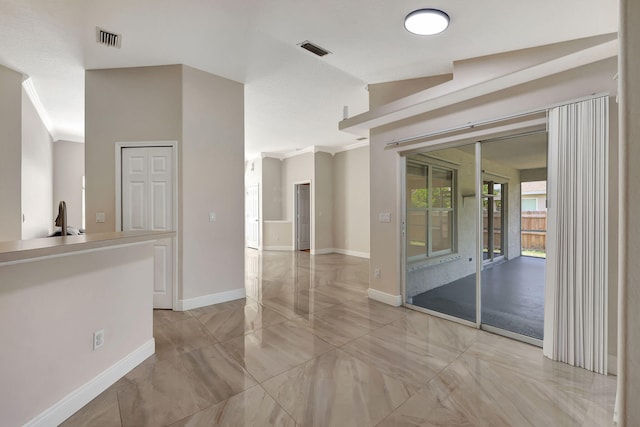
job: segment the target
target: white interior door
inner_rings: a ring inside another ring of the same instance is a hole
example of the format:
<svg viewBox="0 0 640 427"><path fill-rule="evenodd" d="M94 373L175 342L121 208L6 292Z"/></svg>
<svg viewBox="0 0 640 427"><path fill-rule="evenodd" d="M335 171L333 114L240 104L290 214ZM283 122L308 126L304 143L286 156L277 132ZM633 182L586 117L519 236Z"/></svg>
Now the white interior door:
<svg viewBox="0 0 640 427"><path fill-rule="evenodd" d="M310 248L310 184L298 184L296 187L296 230L297 250L309 250Z"/></svg>
<svg viewBox="0 0 640 427"><path fill-rule="evenodd" d="M245 228L246 238L246 246L250 248L259 249L259 228L260 224L259 219L259 185L253 185L246 188L246 194L245 206L246 214L246 224Z"/></svg>
<svg viewBox="0 0 640 427"><path fill-rule="evenodd" d="M122 231L142 230L163 231L171 231L173 227L173 147L136 147L122 149ZM174 238L157 241L154 245L154 308L173 308Z"/></svg>

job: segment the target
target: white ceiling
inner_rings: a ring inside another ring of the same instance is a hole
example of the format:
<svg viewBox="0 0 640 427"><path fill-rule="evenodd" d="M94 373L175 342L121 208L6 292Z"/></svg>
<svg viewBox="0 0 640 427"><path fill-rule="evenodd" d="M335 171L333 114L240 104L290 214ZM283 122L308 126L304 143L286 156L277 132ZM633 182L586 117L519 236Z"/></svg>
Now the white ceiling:
<svg viewBox="0 0 640 427"><path fill-rule="evenodd" d="M356 136L336 130L346 104L351 116L368 110L367 84L412 78L450 72L453 61L617 31L617 3L610 0L538 0L534 2L506 0L321 0L182 0L0 0L0 64L29 75L53 124L55 136L61 139L83 140L84 136L84 69L123 67L183 63L245 84L246 156L264 152L286 152L313 145L330 146L354 144ZM428 37L413 36L403 29L403 18L411 10L432 6L445 10L452 18L450 28L440 35ZM95 43L95 26L122 34L122 49L106 48ZM333 53L320 59L296 45L308 39Z"/></svg>

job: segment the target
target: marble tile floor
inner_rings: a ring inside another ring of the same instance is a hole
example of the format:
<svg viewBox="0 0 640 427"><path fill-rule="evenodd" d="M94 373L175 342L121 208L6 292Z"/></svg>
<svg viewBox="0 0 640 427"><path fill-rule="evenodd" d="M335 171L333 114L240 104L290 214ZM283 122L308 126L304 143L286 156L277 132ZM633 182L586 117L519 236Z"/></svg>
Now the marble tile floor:
<svg viewBox="0 0 640 427"><path fill-rule="evenodd" d="M66 421L63 426L342 426L611 426L616 384L616 376L602 376L545 359L538 348L403 308L395 308L367 299L368 260L334 254L313 256L307 253L263 252L247 250L246 299L181 312L154 310L156 353Z"/></svg>

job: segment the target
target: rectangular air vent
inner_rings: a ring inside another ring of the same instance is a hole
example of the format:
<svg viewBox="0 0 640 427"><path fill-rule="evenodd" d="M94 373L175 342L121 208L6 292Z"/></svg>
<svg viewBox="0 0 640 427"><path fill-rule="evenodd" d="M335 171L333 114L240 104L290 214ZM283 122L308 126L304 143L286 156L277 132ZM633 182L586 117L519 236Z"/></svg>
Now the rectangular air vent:
<svg viewBox="0 0 640 427"><path fill-rule="evenodd" d="M300 42L299 46L308 51L316 55L321 57L326 55L330 53L329 51L319 46L308 41L305 41L301 43Z"/></svg>
<svg viewBox="0 0 640 427"><path fill-rule="evenodd" d="M120 48L121 46L121 35L111 32L105 30L98 27L96 27L96 40L98 44L100 44L111 47Z"/></svg>

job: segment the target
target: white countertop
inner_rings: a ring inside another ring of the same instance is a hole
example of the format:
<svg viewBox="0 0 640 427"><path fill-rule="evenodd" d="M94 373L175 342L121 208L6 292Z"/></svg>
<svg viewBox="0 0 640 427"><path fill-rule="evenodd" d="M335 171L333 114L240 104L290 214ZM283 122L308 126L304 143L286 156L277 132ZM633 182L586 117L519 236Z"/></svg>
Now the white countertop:
<svg viewBox="0 0 640 427"><path fill-rule="evenodd" d="M140 231L129 231L127 232L114 232L54 237L26 240L0 242L0 265L6 263L22 262L43 257L57 256L89 250L139 243L174 237L176 232Z"/></svg>

